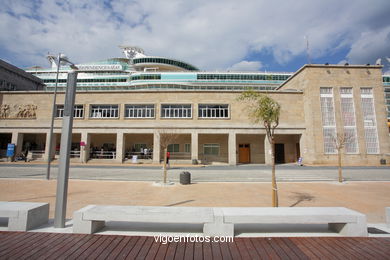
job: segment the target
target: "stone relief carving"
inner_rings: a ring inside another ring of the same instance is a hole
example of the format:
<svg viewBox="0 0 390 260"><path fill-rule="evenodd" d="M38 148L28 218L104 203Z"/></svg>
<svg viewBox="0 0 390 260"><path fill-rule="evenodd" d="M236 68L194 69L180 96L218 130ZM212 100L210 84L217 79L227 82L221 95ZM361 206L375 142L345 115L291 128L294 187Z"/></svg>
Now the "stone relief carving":
<svg viewBox="0 0 390 260"><path fill-rule="evenodd" d="M28 119L32 118L36 118L36 115L37 105L30 104L26 104L10 106L9 104L3 104L1 105L0 106L0 118L5 119L3 118L13 119L17 119L28 118Z"/></svg>

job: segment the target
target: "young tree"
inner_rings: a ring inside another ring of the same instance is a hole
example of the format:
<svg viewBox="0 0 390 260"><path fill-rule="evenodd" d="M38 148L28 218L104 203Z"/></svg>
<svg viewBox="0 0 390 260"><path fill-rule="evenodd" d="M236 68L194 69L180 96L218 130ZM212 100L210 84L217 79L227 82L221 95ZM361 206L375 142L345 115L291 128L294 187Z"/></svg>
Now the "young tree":
<svg viewBox="0 0 390 260"><path fill-rule="evenodd" d="M178 137L178 134L174 132L162 131L161 130L159 134L160 136L160 146L164 153L163 170L163 183L167 183L167 157L168 147L171 143L172 145Z"/></svg>
<svg viewBox="0 0 390 260"><path fill-rule="evenodd" d="M274 100L270 97L251 90L249 90L242 93L238 98L239 101L249 101L249 117L256 123L262 122L266 131L267 140L270 144L271 148L272 177L272 203L273 207L278 207L278 192L276 180L275 167L275 147L274 132L279 124L280 109L280 105Z"/></svg>
<svg viewBox="0 0 390 260"><path fill-rule="evenodd" d="M353 136L349 135L345 133L337 133L336 136L333 136L333 140L334 146L337 151L338 159L338 180L341 184L343 182L342 169L342 151L345 147L347 143L351 142Z"/></svg>

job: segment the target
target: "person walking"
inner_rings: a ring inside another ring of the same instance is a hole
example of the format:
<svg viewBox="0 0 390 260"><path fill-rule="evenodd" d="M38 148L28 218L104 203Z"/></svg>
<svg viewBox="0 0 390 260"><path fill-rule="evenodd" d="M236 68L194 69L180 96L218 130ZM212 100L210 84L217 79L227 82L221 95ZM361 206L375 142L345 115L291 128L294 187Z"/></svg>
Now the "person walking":
<svg viewBox="0 0 390 260"><path fill-rule="evenodd" d="M166 162L168 169L170 166L169 162L170 158L170 152L167 152L166 157L166 159L167 157Z"/></svg>

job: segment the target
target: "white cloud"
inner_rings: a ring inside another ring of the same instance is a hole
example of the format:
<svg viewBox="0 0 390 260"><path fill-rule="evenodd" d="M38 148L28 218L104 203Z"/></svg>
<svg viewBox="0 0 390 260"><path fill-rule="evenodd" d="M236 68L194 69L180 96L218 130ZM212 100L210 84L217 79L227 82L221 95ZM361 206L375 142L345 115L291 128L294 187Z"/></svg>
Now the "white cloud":
<svg viewBox="0 0 390 260"><path fill-rule="evenodd" d="M4 0L0 14L0 54L14 60L14 65L45 65L44 55L49 51L53 53L64 52L76 63L93 61L113 57L123 57L116 45L124 44L137 45L145 49L146 54L169 57L189 62L202 69L225 69L241 63L253 54L266 52L274 58L274 63L286 64L296 57L304 54L306 46L304 35L309 36L312 59L329 55L342 48L352 48L347 58L352 62L361 62L363 56L374 60L379 56L388 55L388 35L390 0L372 0L368 5L366 0L355 0L352 5L349 0L332 0L324 1L302 0L298 1L282 0L267 1L263 0L196 0L192 1L178 0L165 1L161 0L113 0L108 3L97 0L77 0L61 1L43 0L39 1L25 0ZM265 65L271 61L258 61ZM379 45L373 38L383 42Z"/></svg>
<svg viewBox="0 0 390 260"><path fill-rule="evenodd" d="M261 62L257 61L242 61L240 62L235 64L231 66L228 70L233 71L257 71L261 69L263 67Z"/></svg>

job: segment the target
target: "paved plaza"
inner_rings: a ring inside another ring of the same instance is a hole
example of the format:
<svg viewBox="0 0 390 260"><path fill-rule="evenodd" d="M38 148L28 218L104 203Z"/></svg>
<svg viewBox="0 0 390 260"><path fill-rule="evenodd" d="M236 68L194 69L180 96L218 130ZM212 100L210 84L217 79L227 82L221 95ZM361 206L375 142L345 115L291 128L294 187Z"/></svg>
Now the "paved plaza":
<svg viewBox="0 0 390 260"><path fill-rule="evenodd" d="M266 165L212 166L205 166L179 165L173 164L168 172L168 178L173 181L179 181L179 174L184 171L190 171L193 182L268 182L271 178L271 167ZM145 181L156 181L161 179L162 171L160 165L125 164L121 165L115 164L72 164L69 173L70 179L101 180ZM298 166L295 164L285 164L276 166L278 181L295 182L313 182L322 181L329 182L337 180L338 176L337 167L331 166ZM45 179L47 165L41 161L37 163L0 163L0 178L22 178ZM343 176L346 181L390 181L390 166L384 166L380 167L343 167ZM51 177L55 179L58 171L57 165L53 163L51 173Z"/></svg>

